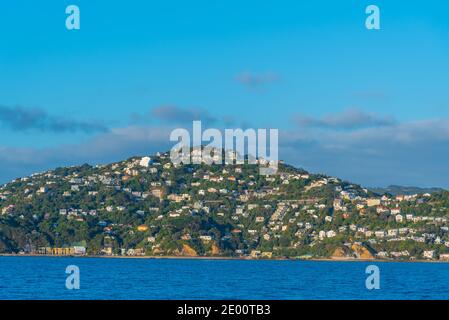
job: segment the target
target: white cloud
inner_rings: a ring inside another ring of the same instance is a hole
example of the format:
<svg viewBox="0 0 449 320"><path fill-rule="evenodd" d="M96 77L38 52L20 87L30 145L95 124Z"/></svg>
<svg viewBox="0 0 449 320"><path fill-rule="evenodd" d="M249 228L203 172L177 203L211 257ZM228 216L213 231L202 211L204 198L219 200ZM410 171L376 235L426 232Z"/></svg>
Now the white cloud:
<svg viewBox="0 0 449 320"><path fill-rule="evenodd" d="M0 124L12 130L16 131L35 130L43 132L54 132L58 133L63 132L83 132L87 133L100 132L105 132L108 130L106 126L98 121L85 121L75 120L48 114L45 110L37 108L25 108L20 106L10 107L0 105Z"/></svg>
<svg viewBox="0 0 449 320"><path fill-rule="evenodd" d="M295 164L300 164L311 170L327 173L370 186L394 184L405 184L421 186L437 186L448 187L449 164L449 119L437 119L398 123L386 126L364 128L348 130L312 128L280 132L281 151L280 155Z"/></svg>
<svg viewBox="0 0 449 320"><path fill-rule="evenodd" d="M153 128L132 126L130 127L112 129L110 132L98 135L84 143L44 148L20 148L2 147L0 155L0 167L7 170L0 171L0 182L5 182L17 177L28 175L36 171L40 171L50 169L58 166L75 165L84 163L95 164L122 160L137 155L147 155L159 151L168 149L170 145L169 136L170 128Z"/></svg>
<svg viewBox="0 0 449 320"><path fill-rule="evenodd" d="M394 125L396 122L392 116L380 116L376 114L363 111L355 108L347 109L339 113L327 114L322 117L312 117L300 114L293 115L293 121L301 127L312 127L330 129L344 129L349 130L372 127L381 127Z"/></svg>
<svg viewBox="0 0 449 320"><path fill-rule="evenodd" d="M269 72L260 74L257 74L247 71L241 73L236 76L236 81L250 88L254 88L258 87L279 81L279 76L273 72Z"/></svg>

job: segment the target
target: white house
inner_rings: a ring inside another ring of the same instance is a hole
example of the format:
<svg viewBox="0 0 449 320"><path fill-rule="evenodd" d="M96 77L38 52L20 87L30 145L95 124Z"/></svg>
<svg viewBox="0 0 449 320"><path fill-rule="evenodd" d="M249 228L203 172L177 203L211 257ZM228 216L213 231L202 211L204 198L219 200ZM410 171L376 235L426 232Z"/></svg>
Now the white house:
<svg viewBox="0 0 449 320"><path fill-rule="evenodd" d="M377 238L381 238L385 237L385 231L375 231L375 235Z"/></svg>
<svg viewBox="0 0 449 320"><path fill-rule="evenodd" d="M144 157L140 160L139 164L140 166L145 167L147 168L151 162L151 158L149 157Z"/></svg>
<svg viewBox="0 0 449 320"><path fill-rule="evenodd" d="M434 257L434 250L428 250L423 252L423 257L426 259L433 259Z"/></svg>
<svg viewBox="0 0 449 320"><path fill-rule="evenodd" d="M83 246L76 246L72 247L74 248L74 254L77 255L85 255L86 253L86 248Z"/></svg>
<svg viewBox="0 0 449 320"><path fill-rule="evenodd" d="M332 230L326 232L326 236L329 238L335 237L336 236L336 232Z"/></svg>

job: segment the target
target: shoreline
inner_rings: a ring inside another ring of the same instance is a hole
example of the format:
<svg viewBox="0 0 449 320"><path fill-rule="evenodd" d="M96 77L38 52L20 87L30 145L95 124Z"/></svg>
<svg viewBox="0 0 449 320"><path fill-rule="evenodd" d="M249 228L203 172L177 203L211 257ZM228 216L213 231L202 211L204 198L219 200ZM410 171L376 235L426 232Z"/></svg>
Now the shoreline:
<svg viewBox="0 0 449 320"><path fill-rule="evenodd" d="M36 257L69 258L91 258L114 259L156 259L179 260L219 260L264 261L302 261L325 262L371 262L375 263L378 262L382 263L387 262L414 263L448 263L449 261L437 260L403 260L381 259L368 259L346 258L310 258L306 259L294 258L262 258L240 257L209 256L116 256L94 255L60 255L26 254L0 254L0 257Z"/></svg>

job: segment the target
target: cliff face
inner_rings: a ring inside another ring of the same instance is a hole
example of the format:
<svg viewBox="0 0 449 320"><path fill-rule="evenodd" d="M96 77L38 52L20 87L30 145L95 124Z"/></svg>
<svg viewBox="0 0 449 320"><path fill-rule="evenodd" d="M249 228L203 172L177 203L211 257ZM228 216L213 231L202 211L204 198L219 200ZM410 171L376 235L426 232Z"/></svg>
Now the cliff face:
<svg viewBox="0 0 449 320"><path fill-rule="evenodd" d="M355 244L352 244L350 248L348 247L340 247L336 249L333 253L331 257L333 259L343 259L347 258L347 259L351 258L364 259L374 259L374 257L369 250L362 245L354 243Z"/></svg>
<svg viewBox="0 0 449 320"><path fill-rule="evenodd" d="M347 256L347 254L344 249L340 247L340 248L335 249L335 250L332 255L331 258L336 259L346 258Z"/></svg>
<svg viewBox="0 0 449 320"><path fill-rule="evenodd" d="M183 244L183 249L182 247L181 255L186 256L194 257L199 255L197 253L192 247L188 246L190 245L184 244Z"/></svg>
<svg viewBox="0 0 449 320"><path fill-rule="evenodd" d="M374 259L374 257L369 251L369 250L361 245L357 244L353 244L351 248L355 254L357 258L364 259Z"/></svg>
<svg viewBox="0 0 449 320"><path fill-rule="evenodd" d="M218 246L214 243L213 245L212 243L211 254L214 255L218 255L220 254L220 250Z"/></svg>

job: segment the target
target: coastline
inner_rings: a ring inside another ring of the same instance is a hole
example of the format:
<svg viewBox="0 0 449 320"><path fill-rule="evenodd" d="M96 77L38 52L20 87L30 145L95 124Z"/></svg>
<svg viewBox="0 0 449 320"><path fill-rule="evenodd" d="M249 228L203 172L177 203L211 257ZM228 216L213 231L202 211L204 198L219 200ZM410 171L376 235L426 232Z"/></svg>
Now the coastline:
<svg viewBox="0 0 449 320"><path fill-rule="evenodd" d="M209 256L116 256L94 255L48 255L38 254L40 255L32 254L6 254L2 253L0 257L36 257L69 258L91 258L114 259L156 259L179 260L227 260L250 261L302 261L325 262L371 262L375 263L378 262L382 263L387 262L414 263L448 263L449 261L435 260L403 260L381 259L369 259L345 258L310 258L306 259L296 258L262 258L240 257Z"/></svg>

